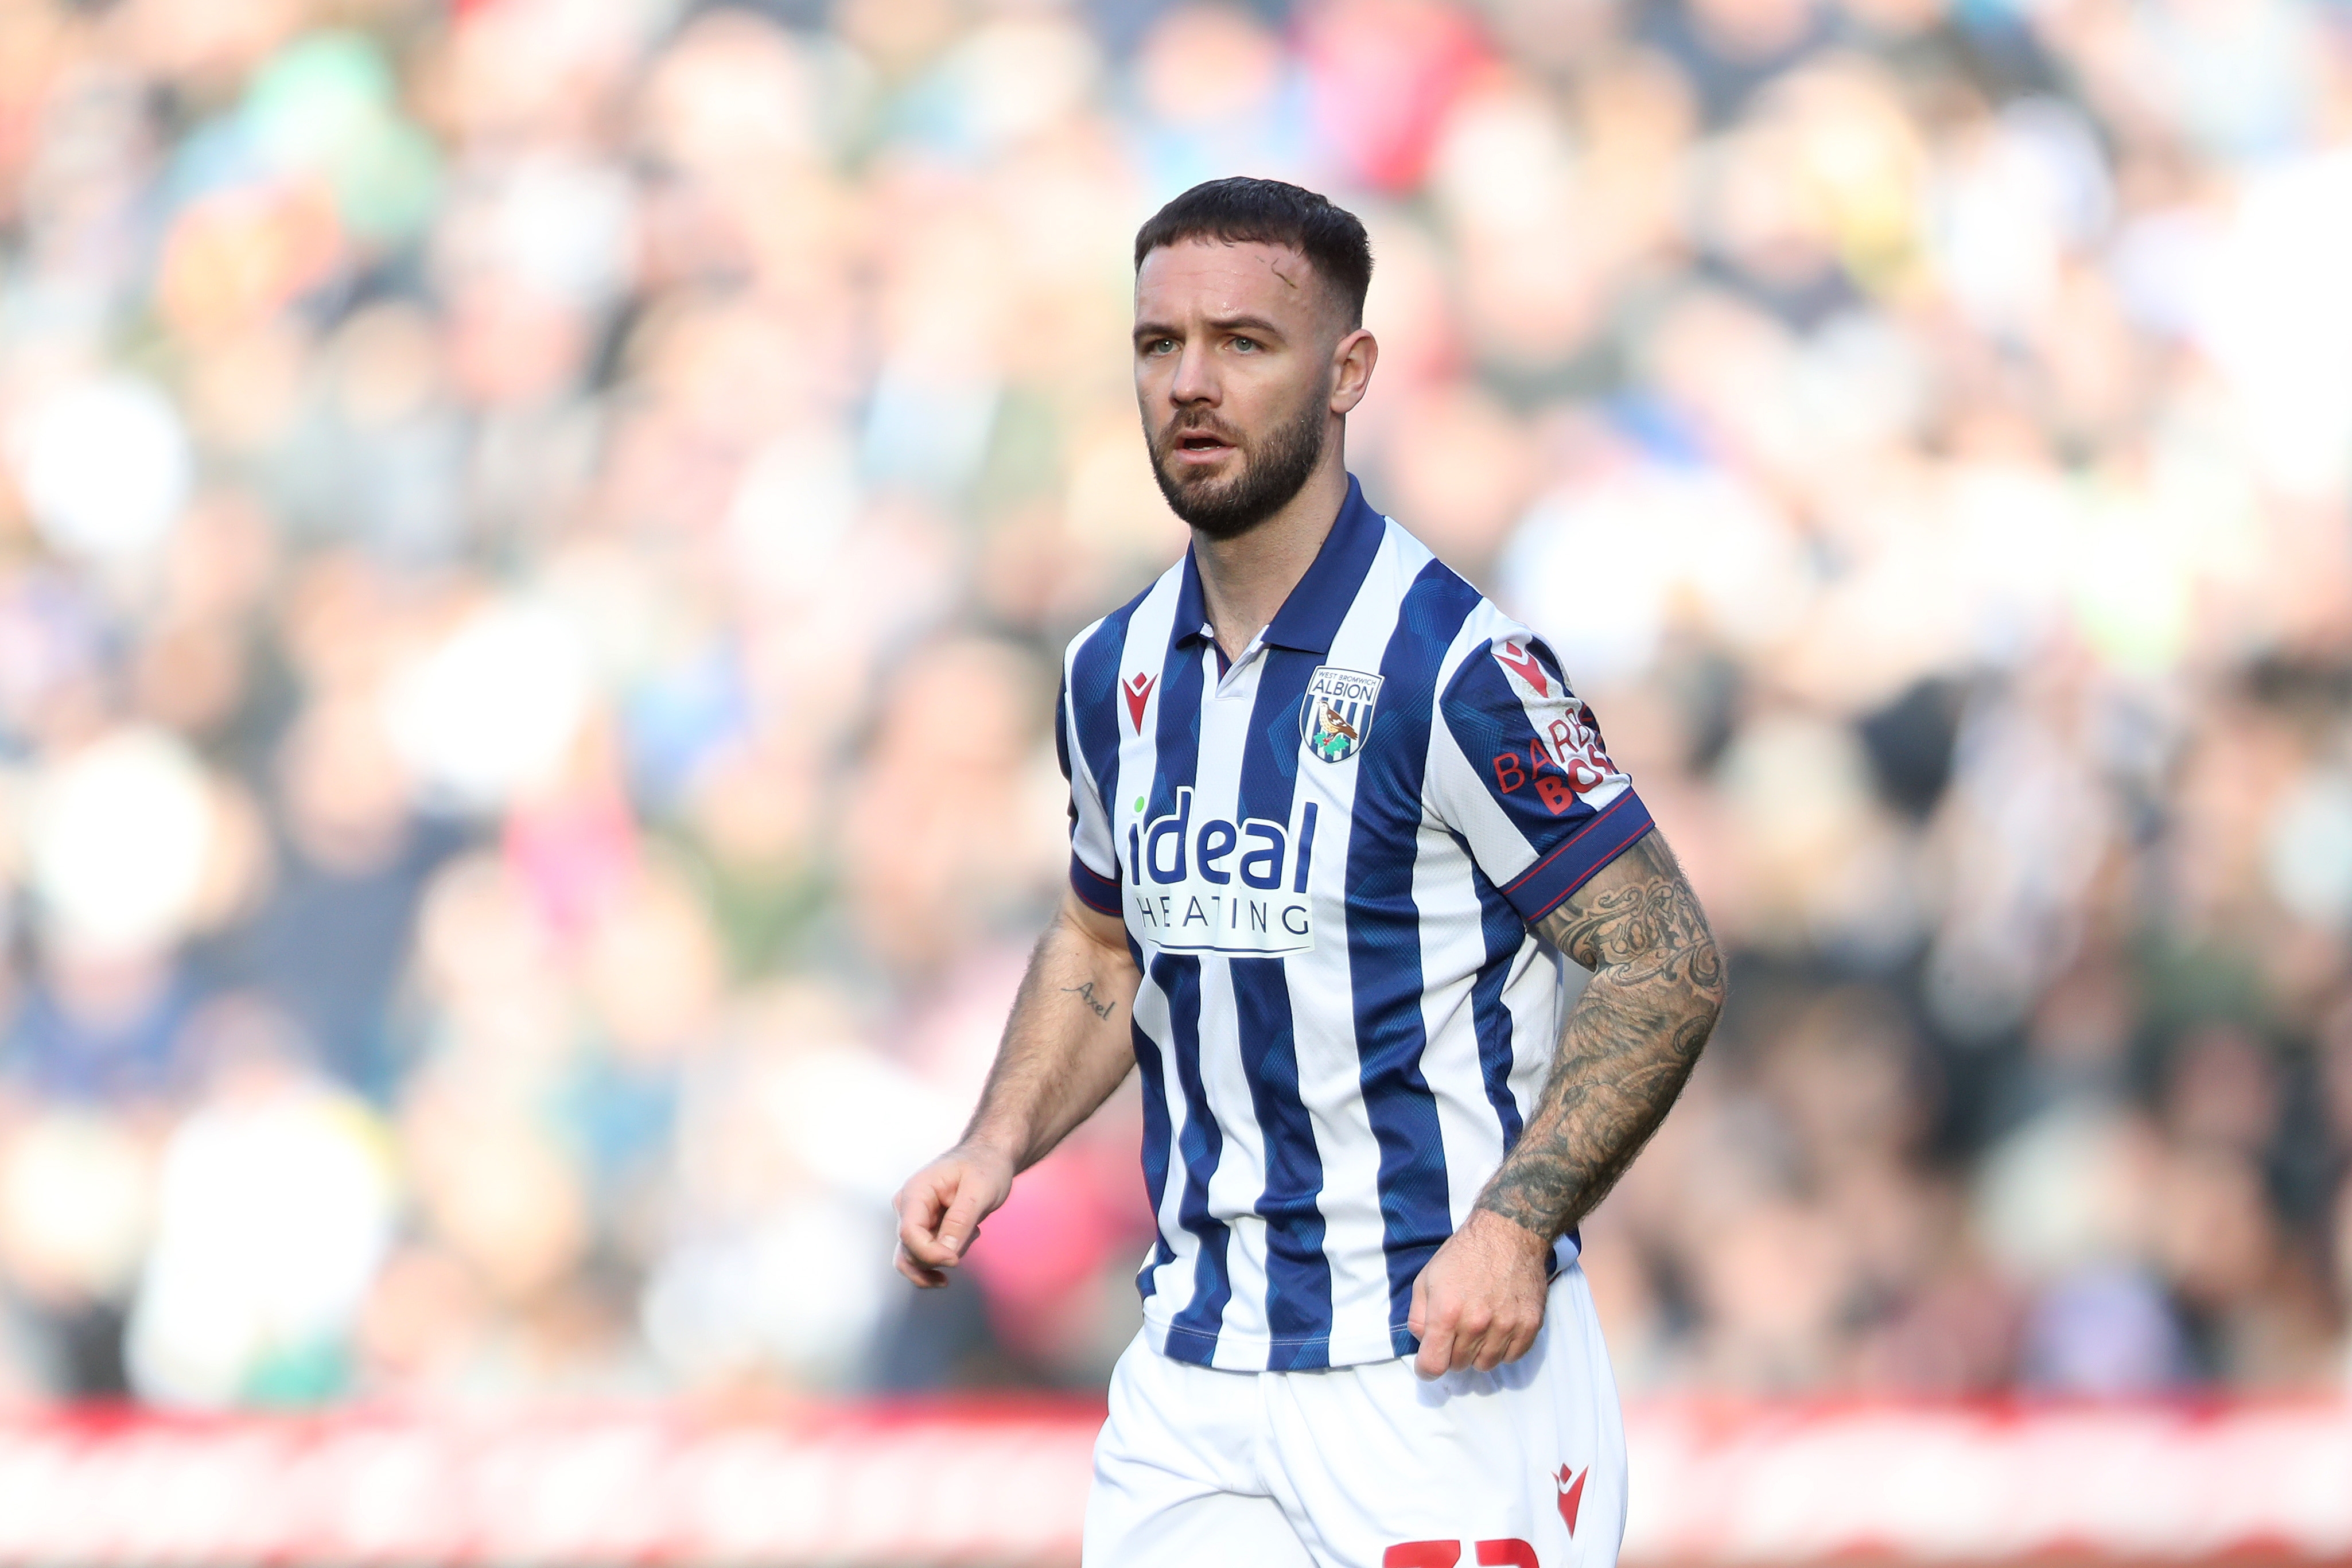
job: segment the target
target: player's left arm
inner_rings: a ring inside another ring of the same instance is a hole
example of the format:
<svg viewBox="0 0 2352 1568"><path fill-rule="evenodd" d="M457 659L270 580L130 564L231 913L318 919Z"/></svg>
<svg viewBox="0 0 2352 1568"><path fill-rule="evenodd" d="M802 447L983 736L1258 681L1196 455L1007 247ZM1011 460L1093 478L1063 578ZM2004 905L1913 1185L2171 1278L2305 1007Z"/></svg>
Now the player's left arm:
<svg viewBox="0 0 2352 1568"><path fill-rule="evenodd" d="M1663 837L1652 828L1533 926L1539 936L1593 973L1570 1015L1549 1081L1520 1137L1484 1189L1469 1219L1425 1266L1415 1285L1409 1326L1423 1343L1415 1364L1425 1377L1472 1366L1486 1371L1527 1354L1541 1327L1552 1246L1603 1197L1655 1131L1687 1080L1724 1003L1725 967L1698 902Z"/></svg>

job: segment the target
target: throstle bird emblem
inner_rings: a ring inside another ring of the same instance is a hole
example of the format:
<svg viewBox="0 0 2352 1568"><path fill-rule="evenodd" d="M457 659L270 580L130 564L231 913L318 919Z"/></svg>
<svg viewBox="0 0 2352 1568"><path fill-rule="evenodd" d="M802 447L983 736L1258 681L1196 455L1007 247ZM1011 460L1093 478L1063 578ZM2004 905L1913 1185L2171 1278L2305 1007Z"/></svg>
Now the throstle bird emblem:
<svg viewBox="0 0 2352 1568"><path fill-rule="evenodd" d="M1361 748L1369 735L1383 676L1322 665L1311 674L1300 710L1301 737L1307 750L1321 761L1334 764L1345 761Z"/></svg>

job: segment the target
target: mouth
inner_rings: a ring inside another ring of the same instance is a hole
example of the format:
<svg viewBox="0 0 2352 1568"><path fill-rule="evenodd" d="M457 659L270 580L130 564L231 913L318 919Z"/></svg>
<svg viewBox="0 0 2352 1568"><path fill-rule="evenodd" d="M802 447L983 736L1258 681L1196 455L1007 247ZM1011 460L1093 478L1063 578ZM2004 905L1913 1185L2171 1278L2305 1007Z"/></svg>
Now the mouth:
<svg viewBox="0 0 2352 1568"><path fill-rule="evenodd" d="M1232 444L1214 435L1204 432L1192 432L1179 435L1171 447L1171 457L1178 461L1192 464L1204 464L1215 461L1233 449Z"/></svg>

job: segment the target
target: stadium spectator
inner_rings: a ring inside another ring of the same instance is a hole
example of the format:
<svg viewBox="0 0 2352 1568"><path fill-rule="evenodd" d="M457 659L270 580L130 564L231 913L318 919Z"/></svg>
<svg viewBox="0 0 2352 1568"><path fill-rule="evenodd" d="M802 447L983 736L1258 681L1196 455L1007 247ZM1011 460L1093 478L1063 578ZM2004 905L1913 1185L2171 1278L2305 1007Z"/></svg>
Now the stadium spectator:
<svg viewBox="0 0 2352 1568"><path fill-rule="evenodd" d="M0 0L0 1399L115 1394L194 1404L1092 1380L1132 1324L1143 1197L1116 1125L1041 1170L973 1255L978 1301L903 1307L887 1285L887 1190L971 1092L1064 856L1050 727L1053 651L1181 549L1130 425L1125 248L1140 215L1211 173L1296 177L1365 213L1378 257L1366 491L1554 642L1734 950L1733 1002L1685 1110L1588 1228L1587 1264L1631 1388L1950 1391L2342 1385L2352 1369L2352 33L2340 6L1863 0L1188 0L1084 6L486 0L254 6Z"/></svg>

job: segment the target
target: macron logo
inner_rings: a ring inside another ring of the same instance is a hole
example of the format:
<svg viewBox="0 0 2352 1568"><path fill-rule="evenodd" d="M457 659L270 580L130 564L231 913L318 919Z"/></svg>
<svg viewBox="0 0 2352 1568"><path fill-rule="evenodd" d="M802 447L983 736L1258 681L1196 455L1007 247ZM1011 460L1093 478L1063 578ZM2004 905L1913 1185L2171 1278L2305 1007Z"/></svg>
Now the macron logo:
<svg viewBox="0 0 2352 1568"><path fill-rule="evenodd" d="M1572 1539L1580 1509L1581 1493L1590 1472L1590 1466L1582 1472L1576 1472L1564 1464L1554 1479L1559 1489L1558 1506L1562 1519Z"/></svg>
<svg viewBox="0 0 2352 1568"><path fill-rule="evenodd" d="M1507 644L1497 644L1493 651L1495 658L1507 668L1513 671L1540 696L1549 696L1547 674L1531 650Z"/></svg>
<svg viewBox="0 0 2352 1568"><path fill-rule="evenodd" d="M1139 736L1146 706L1158 677L1138 672L1122 683L1122 688L1135 732Z"/></svg>

